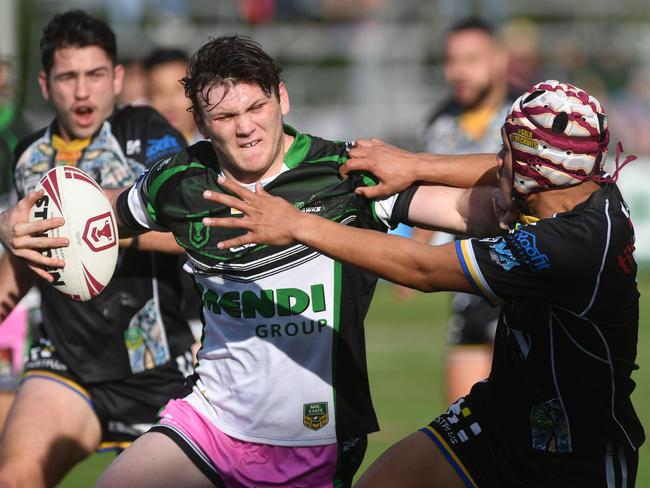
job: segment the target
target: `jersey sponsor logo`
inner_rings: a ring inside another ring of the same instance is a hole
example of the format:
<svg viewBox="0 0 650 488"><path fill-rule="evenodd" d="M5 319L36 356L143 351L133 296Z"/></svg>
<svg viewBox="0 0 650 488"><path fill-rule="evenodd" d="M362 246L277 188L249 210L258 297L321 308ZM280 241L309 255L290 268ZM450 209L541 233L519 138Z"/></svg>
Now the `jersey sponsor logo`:
<svg viewBox="0 0 650 488"><path fill-rule="evenodd" d="M204 246L208 242L210 234L210 227L206 226L200 221L191 221L189 227L189 240L191 244L195 249L199 249Z"/></svg>
<svg viewBox="0 0 650 488"><path fill-rule="evenodd" d="M490 246L490 256L494 262L501 266L504 270L509 271L513 268L520 265L519 261L514 257L513 252L506 248L507 242L500 237L499 240Z"/></svg>
<svg viewBox="0 0 650 488"><path fill-rule="evenodd" d="M327 319L319 319L317 320L303 320L298 323L293 322L266 324L260 324L255 327L255 332L257 336L261 338L288 337L294 337L301 333L304 335L310 335L314 333L321 333L323 329L327 327Z"/></svg>
<svg viewBox="0 0 650 488"><path fill-rule="evenodd" d="M172 153L180 151L182 147L176 138L166 133L162 138L156 139L151 139L147 142L146 153L146 160L148 163L159 159Z"/></svg>
<svg viewBox="0 0 650 488"><path fill-rule="evenodd" d="M536 271L548 269L551 267L549 257L538 250L535 235L520 228L518 228L510 235L510 240L514 246L518 247Z"/></svg>
<svg viewBox="0 0 650 488"><path fill-rule="evenodd" d="M135 154L139 154L141 151L141 141L140 139L137 139L133 140L127 140L126 145L126 155L130 156Z"/></svg>
<svg viewBox="0 0 650 488"><path fill-rule="evenodd" d="M445 413L434 419L434 422L444 434L450 445L458 445L464 443L477 436L482 432L482 429L472 414L471 410L466 404L463 397L451 405Z"/></svg>
<svg viewBox="0 0 650 488"><path fill-rule="evenodd" d="M616 258L618 265L625 274L628 275L636 270L636 264L635 259L633 254L635 249L634 242L634 235L631 240L624 249Z"/></svg>
<svg viewBox="0 0 650 488"><path fill-rule="evenodd" d="M197 282L202 298L202 302L207 309L216 314L224 313L234 318L254 318L261 317L265 318L299 316L309 308L314 312L322 312L326 310L324 284L311 285L309 293L297 288L282 288L274 290L261 290L257 292L250 290L225 292L220 296L213 290L204 288Z"/></svg>
<svg viewBox="0 0 650 488"><path fill-rule="evenodd" d="M324 427L329 423L328 408L328 402L318 402L316 403L303 404L303 425L312 430L316 431Z"/></svg>
<svg viewBox="0 0 650 488"><path fill-rule="evenodd" d="M304 212L309 213L317 213L321 212L322 208L322 206L317 206L305 207L305 203L304 201L300 201L293 204L298 209ZM311 198L315 197L313 196L313 194Z"/></svg>

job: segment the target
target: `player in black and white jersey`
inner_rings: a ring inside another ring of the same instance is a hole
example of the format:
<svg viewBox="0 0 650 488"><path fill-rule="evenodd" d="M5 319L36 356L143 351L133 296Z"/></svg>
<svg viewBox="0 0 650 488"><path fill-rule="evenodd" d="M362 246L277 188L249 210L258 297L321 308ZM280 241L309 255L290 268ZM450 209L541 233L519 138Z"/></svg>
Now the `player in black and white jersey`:
<svg viewBox="0 0 650 488"><path fill-rule="evenodd" d="M632 404L639 311L633 228L628 209L615 183L621 167L635 157L619 162L621 146L617 146L616 165L607 172L604 167L609 135L605 113L596 99L572 85L550 81L536 85L515 101L502 129L503 148L497 159L500 187L494 198L496 213L504 223L517 214L520 222L494 237L467 239L441 246L429 246L408 240L341 226L298 210L281 199L266 195L260 187L254 195L226 180L219 183L239 198L213 193L209 198L243 213L239 218L206 218L205 225L247 229L244 235L222 242L219 247L240 246L251 242L290 245L299 241L337 259L377 273L397 283L427 291L450 290L474 293L501 307L491 374L422 430L407 437L383 454L366 472L358 484L364 487L424 486L541 487L551 486L634 487L638 461L638 449L646 437ZM400 191L415 180L467 187L480 179L491 165L489 156L435 156L409 153L375 142L364 142L352 152L345 171L372 170L382 183L376 187L356 190L368 197ZM408 212L409 219L416 220L424 205L432 205L422 196L434 187L421 186L413 192ZM444 206L447 200L473 198L467 190L447 188L435 206ZM438 226L458 231L449 214L442 214ZM462 172L455 171L454 159L466 159ZM469 212L459 222L473 220Z"/></svg>
<svg viewBox="0 0 650 488"><path fill-rule="evenodd" d="M25 365L25 373L2 438L0 449L0 486L54 486L72 466L97 449L123 449L155 421L158 410L181 390L186 376L191 372L190 346L194 341L186 321L180 314L179 248L170 234L152 233L122 244L115 274L102 294L89 302L74 302L40 279L42 320ZM116 64L116 40L109 26L79 10L56 15L45 27L41 43L43 70L38 78L45 98L52 102L56 115L53 123L19 143L15 153L15 186L21 196L29 195L18 207L25 213L38 196L31 192L44 173L60 164L74 165L90 174L103 188L117 188L131 184L154 162L185 147L183 139L157 112L147 107L114 108L121 85L122 67ZM36 282L36 275L9 253L0 260L0 298L5 312ZM27 237L14 235L15 239L2 240L18 256ZM2 225L3 233L11 235L21 231L21 226ZM147 252L153 249L166 249L168 253ZM43 264L54 264L43 256ZM33 268L49 277L43 269Z"/></svg>

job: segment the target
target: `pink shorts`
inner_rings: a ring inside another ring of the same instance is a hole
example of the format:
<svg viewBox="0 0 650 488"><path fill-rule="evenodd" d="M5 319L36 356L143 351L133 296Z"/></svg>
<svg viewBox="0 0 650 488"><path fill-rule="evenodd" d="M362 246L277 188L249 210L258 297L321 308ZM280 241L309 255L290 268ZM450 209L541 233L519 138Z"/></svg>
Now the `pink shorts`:
<svg viewBox="0 0 650 488"><path fill-rule="evenodd" d="M159 422L150 431L163 433L174 441L203 473L217 486L249 488L277 488L281 487L306 488L321 488L337 486L350 486L354 473L360 464L365 450L365 437L357 439L360 449L349 449L349 443L304 447L293 447L277 446L247 442L226 435L192 407L187 401L182 399L170 401L161 413ZM354 456L354 470L346 469L347 473L341 473L341 466L350 466L351 462L343 462L337 467L337 463L342 455L347 458Z"/></svg>
<svg viewBox="0 0 650 488"><path fill-rule="evenodd" d="M13 310L0 325L0 389L10 388L15 389L19 380L23 367L26 339L28 331L28 310L19 304Z"/></svg>

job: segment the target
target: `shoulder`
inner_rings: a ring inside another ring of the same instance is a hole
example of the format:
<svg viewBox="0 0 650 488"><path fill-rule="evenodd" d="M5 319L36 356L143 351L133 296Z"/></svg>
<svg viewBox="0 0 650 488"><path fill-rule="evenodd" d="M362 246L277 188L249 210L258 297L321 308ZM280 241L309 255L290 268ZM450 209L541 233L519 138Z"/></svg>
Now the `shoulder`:
<svg viewBox="0 0 650 488"><path fill-rule="evenodd" d="M169 156L185 148L185 142L181 134L175 129L153 108L145 106L126 106L116 110L109 119L113 133L120 143L126 148L127 156L137 157L143 163L148 166L159 160Z"/></svg>
<svg viewBox="0 0 650 488"><path fill-rule="evenodd" d="M197 171L204 172L209 168L214 168L217 164L215 153L209 141L200 141L195 144L179 151L174 154L160 160L154 165L150 169L147 173L147 178L151 184L155 180L157 186L175 176L183 174L189 171Z"/></svg>
<svg viewBox="0 0 650 488"><path fill-rule="evenodd" d="M285 126L285 130L294 136L294 140L289 149L285 155L285 164L290 168L295 168L301 165L319 163L333 163L337 166L344 163L348 159L347 150L350 143L329 140L308 134L300 133L291 127Z"/></svg>
<svg viewBox="0 0 650 488"><path fill-rule="evenodd" d="M334 160L347 159L347 151L350 143L345 142L328 140L317 136L305 135L311 139L310 149L307 154L305 160L308 162L317 162L323 160L328 160L330 157Z"/></svg>
<svg viewBox="0 0 650 488"><path fill-rule="evenodd" d="M116 109L109 119L109 120L114 126L129 125L137 124L144 121L155 120L159 120L164 121L164 118L154 108L147 106L135 106L127 105L120 108ZM170 125L166 122L167 125Z"/></svg>
<svg viewBox="0 0 650 488"><path fill-rule="evenodd" d="M14 165L25 152L37 141L42 138L48 128L43 128L19 141L14 151Z"/></svg>
<svg viewBox="0 0 650 488"><path fill-rule="evenodd" d="M431 111L430 114L426 120L425 126L428 127L433 125L440 119L446 117L458 117L462 110L460 106L452 98L448 98L444 100Z"/></svg>

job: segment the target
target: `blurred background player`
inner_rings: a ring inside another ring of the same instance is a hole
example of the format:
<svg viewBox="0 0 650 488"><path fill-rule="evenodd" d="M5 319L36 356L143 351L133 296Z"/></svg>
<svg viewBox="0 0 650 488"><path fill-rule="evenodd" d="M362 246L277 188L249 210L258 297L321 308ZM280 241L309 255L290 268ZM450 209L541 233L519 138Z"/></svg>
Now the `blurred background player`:
<svg viewBox="0 0 650 488"><path fill-rule="evenodd" d="M149 104L165 117L168 122L182 134L188 144L193 144L202 138L196 127L192 113L189 109L191 104L187 98L180 80L186 76L189 63L189 57L183 50L170 48L158 48L151 52L143 61L146 84L146 95Z"/></svg>
<svg viewBox="0 0 650 488"><path fill-rule="evenodd" d="M470 18L459 22L450 29L445 40L443 72L451 93L434 112L420 136L420 148L428 152L438 154L494 153L502 146L500 127L514 99L509 93L507 80L508 56L498 36L490 25L479 19ZM498 309L490 306L478 296L464 293L454 293L451 305L452 313L448 328L448 345L445 362L446 379L446 398L449 403L467 393L475 382L487 377L490 370L492 354L492 345L498 317ZM428 242L434 237L431 231L413 228L413 238L421 242Z"/></svg>
<svg viewBox="0 0 650 488"><path fill-rule="evenodd" d="M118 106L134 105L135 106L148 104L147 93L147 81L145 69L141 60L135 59L124 59L121 63L124 69L124 73L122 86L122 90L119 95L117 101Z"/></svg>
<svg viewBox="0 0 650 488"><path fill-rule="evenodd" d="M20 378L28 336L29 303L38 303L37 293L32 293L29 300L12 307L4 302L0 303L0 430L1 432L8 411L14 398ZM15 104L16 97L12 66L9 61L0 59L0 211L15 203L16 196L12 183L12 153L19 140L30 132L27 124L23 119ZM5 250L0 248L0 257Z"/></svg>
<svg viewBox="0 0 650 488"><path fill-rule="evenodd" d="M197 128L190 108L191 104L180 81L186 76L189 63L189 57L183 50L171 48L156 48L144 60L142 64L144 69L145 93L149 104L155 109L177 130L182 134L187 144L191 145L203 138ZM199 295L194 288L194 281L188 272L184 272L182 267L186 260L183 254L179 259L179 263L183 293L181 313L189 323L197 342L193 348L194 353L198 349L202 327L200 312L202 305Z"/></svg>
<svg viewBox="0 0 650 488"><path fill-rule="evenodd" d="M180 249L169 234L151 233L122 242L116 272L103 293L88 302L74 302L41 280L39 285L42 296L42 323L28 355L23 380L8 417L0 446L0 486L54 486L73 465L98 449L122 449L148 428L165 402L178 394L191 367L190 347L194 339L180 312L180 288L176 254L145 252L156 248L177 254ZM156 112L148 107L115 108L124 72L116 63L116 43L114 33L106 24L76 9L53 17L44 29L40 45L43 71L38 76L43 97L51 103L56 113L54 122L19 143L15 152L14 182L20 197L29 193L48 169L63 164L76 166L90 174L104 189L131 185L149 165L182 149L185 140ZM25 265L7 254L0 260L0 299L10 307L37 278Z"/></svg>

